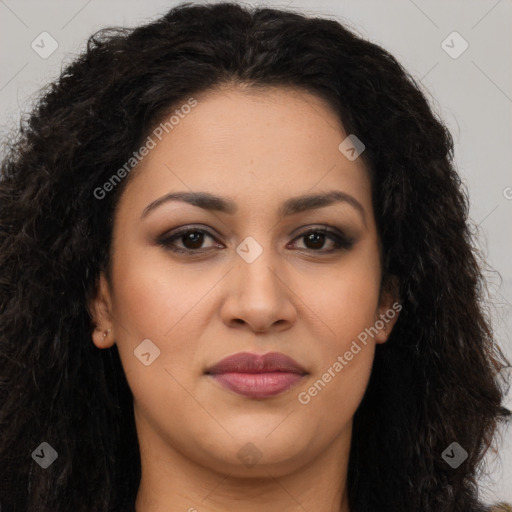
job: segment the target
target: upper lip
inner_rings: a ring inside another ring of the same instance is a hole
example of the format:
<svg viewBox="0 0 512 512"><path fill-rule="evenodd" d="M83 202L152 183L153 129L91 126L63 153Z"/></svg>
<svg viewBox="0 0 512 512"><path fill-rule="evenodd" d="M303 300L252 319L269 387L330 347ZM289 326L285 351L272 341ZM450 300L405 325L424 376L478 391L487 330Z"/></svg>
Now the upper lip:
<svg viewBox="0 0 512 512"><path fill-rule="evenodd" d="M278 352L272 352L262 355L246 352L242 352L226 357L206 370L206 374L217 374L238 372L239 373L257 373L280 372L285 372L303 374L308 373L300 364L290 357Z"/></svg>

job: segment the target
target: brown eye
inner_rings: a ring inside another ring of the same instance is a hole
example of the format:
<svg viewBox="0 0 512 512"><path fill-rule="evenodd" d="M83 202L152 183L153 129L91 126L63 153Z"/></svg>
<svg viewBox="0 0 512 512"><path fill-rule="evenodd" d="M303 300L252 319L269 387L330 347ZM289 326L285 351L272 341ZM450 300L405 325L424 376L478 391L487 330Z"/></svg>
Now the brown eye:
<svg viewBox="0 0 512 512"><path fill-rule="evenodd" d="M326 229L314 229L303 233L296 238L296 240L303 239L304 241L305 248L317 252L322 252L326 253L344 249L348 249L352 247L354 243L354 241L343 234L343 233ZM324 245L328 239L333 243L333 247L329 250L321 250L324 246Z"/></svg>
<svg viewBox="0 0 512 512"><path fill-rule="evenodd" d="M165 236L158 240L159 244L175 252L182 253L204 252L208 249L212 248L214 246L206 247L207 248L202 247L205 241L205 237L215 240L215 238L206 230L195 228L186 228L174 233L169 236ZM176 243L181 242L181 246Z"/></svg>
<svg viewBox="0 0 512 512"><path fill-rule="evenodd" d="M326 237L325 234L316 232L312 232L304 236L304 239L308 248L315 249L321 249L325 242Z"/></svg>
<svg viewBox="0 0 512 512"><path fill-rule="evenodd" d="M180 239L185 247L188 249L199 249L203 242L204 233L195 231L194 232L190 232L180 237Z"/></svg>

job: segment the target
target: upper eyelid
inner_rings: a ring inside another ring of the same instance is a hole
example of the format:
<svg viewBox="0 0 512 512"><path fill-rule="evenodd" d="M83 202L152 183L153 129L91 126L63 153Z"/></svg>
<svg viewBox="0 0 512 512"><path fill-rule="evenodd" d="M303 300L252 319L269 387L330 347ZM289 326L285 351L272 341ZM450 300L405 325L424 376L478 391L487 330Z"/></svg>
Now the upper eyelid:
<svg viewBox="0 0 512 512"><path fill-rule="evenodd" d="M194 231L202 232L216 239L217 235L211 232L210 228L204 227L201 225L185 225L171 230L169 230L160 237L158 238L167 238ZM294 236L299 236L310 231L319 230L319 231L323 230L335 234L343 235L348 237L343 229L323 224L314 224L314 225L294 230Z"/></svg>

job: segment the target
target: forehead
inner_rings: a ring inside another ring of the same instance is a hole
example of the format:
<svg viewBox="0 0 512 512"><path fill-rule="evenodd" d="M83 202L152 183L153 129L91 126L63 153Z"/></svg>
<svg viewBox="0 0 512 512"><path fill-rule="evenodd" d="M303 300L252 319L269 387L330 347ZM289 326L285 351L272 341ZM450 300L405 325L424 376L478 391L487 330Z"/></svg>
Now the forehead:
<svg viewBox="0 0 512 512"><path fill-rule="evenodd" d="M132 204L139 202L153 200L164 193L174 191L208 191L233 198L241 203L266 206L268 200L281 201L290 196L336 188L357 196L361 202L369 201L369 181L367 171L361 158L351 161L339 150L339 145L347 136L337 115L324 100L304 91L280 87L257 89L231 88L212 91L194 98L197 102L193 109L177 107L160 123L159 137L149 133L156 144L135 170L133 178L125 192ZM174 115L173 124L163 124Z"/></svg>

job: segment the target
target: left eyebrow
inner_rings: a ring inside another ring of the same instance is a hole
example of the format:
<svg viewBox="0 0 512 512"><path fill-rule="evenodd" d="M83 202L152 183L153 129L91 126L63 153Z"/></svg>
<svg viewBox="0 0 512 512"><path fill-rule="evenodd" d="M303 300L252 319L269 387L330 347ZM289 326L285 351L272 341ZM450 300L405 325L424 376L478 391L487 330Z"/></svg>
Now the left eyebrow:
<svg viewBox="0 0 512 512"><path fill-rule="evenodd" d="M325 193L313 194L308 194L288 199L281 205L278 214L281 218L314 209L325 207L337 202L346 202L359 211L366 226L366 217L364 208L359 201L352 196L344 192L337 190L333 190ZM220 197L207 192L174 192L165 195L157 199L148 205L143 211L141 215L141 220L146 217L149 213L164 203L171 201L183 201L206 210L223 212L231 215L235 214L238 210L236 203L230 199Z"/></svg>

